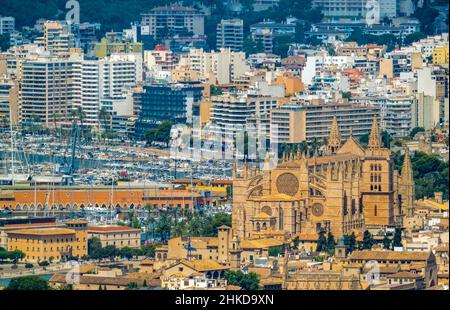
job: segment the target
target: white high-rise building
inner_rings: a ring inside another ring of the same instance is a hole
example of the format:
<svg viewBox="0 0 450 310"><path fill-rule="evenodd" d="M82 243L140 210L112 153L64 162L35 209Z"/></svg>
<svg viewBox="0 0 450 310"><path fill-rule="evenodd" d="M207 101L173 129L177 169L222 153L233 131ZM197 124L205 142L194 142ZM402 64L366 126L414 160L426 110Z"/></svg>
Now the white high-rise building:
<svg viewBox="0 0 450 310"><path fill-rule="evenodd" d="M15 17L5 16L4 17L0 16L0 35L3 35L12 33L15 29Z"/></svg>
<svg viewBox="0 0 450 310"><path fill-rule="evenodd" d="M71 59L60 59L52 57L40 57L36 59L23 61L20 68L19 89L19 122L24 123L37 123L49 127L59 126L62 122L67 120L70 110L79 105L80 90L80 61Z"/></svg>
<svg viewBox="0 0 450 310"><path fill-rule="evenodd" d="M75 39L74 35L70 31L68 25L58 21L46 21L44 24L44 32L43 43L46 51L52 54L59 55L69 52L69 49L75 46Z"/></svg>
<svg viewBox="0 0 450 310"><path fill-rule="evenodd" d="M204 15L200 12L193 8L188 7L170 6L158 7L153 9L148 13L142 14L142 20L141 25L143 28L144 32L152 36L156 39L160 39L170 33L174 35L186 33L191 33L194 35L204 35Z"/></svg>
<svg viewBox="0 0 450 310"><path fill-rule="evenodd" d="M20 89L19 93L20 121L24 123L35 122L50 127L59 126L62 122L67 120L71 110L81 107L84 113L83 124L94 127L98 125L99 112L102 100L114 100L116 105L127 99L128 90L142 80L142 57L134 54L115 54L101 60L93 59L83 59L75 54L67 60L50 56L24 60L21 66L19 77Z"/></svg>
<svg viewBox="0 0 450 310"><path fill-rule="evenodd" d="M392 18L397 16L398 6L397 0L313 0L313 6L322 8L322 12L324 16L330 19L350 18L356 20L362 20L366 19L366 16L377 16L381 19L385 17ZM374 11L378 9L379 11L379 15Z"/></svg>
<svg viewBox="0 0 450 310"><path fill-rule="evenodd" d="M217 41L216 45L217 49L228 48L232 51L241 51L243 47L243 20L239 19L232 19L226 20L222 19L220 23L217 26Z"/></svg>
<svg viewBox="0 0 450 310"><path fill-rule="evenodd" d="M181 56L179 63L179 66L185 66L199 73L199 75L205 79L218 84L228 84L232 83L237 79L243 76L247 72L249 68L246 61L244 52L233 52L229 49L222 49L218 52L204 52L203 49L191 49L188 54Z"/></svg>

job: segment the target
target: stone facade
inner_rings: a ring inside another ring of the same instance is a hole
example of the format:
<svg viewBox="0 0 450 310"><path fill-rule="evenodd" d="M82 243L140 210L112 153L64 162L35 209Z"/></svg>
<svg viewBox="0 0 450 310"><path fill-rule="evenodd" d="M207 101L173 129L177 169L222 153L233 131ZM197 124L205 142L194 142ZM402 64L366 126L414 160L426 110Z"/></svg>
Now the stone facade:
<svg viewBox="0 0 450 310"><path fill-rule="evenodd" d="M406 159L407 163L402 170L403 177L394 168L390 150L383 146L376 118L374 118L367 148L363 148L352 135L342 144L336 117L330 129L330 137L323 155L319 156L316 151L311 158L308 149L305 153L299 149L283 156L274 169L269 169L269 159L265 160L264 169L252 168L247 165L239 169L235 167L233 175L233 232L243 239L252 238L264 232L285 231L291 238L305 234L314 234L321 230L331 231L337 237L354 232L359 235L366 229L400 226L406 210L414 199L414 187L408 154ZM404 184L398 185L401 179Z"/></svg>

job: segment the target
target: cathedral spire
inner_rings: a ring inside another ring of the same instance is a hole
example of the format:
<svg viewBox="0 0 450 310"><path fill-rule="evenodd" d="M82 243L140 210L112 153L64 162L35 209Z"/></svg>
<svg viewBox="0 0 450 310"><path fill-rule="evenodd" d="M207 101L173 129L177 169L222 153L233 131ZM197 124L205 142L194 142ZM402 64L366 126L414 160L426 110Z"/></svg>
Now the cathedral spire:
<svg viewBox="0 0 450 310"><path fill-rule="evenodd" d="M410 148L406 147L405 152L402 169L401 170L399 191L402 197L403 203L406 208L408 216L413 216L414 212L415 187L413 176L413 172L410 158L409 149Z"/></svg>
<svg viewBox="0 0 450 310"><path fill-rule="evenodd" d="M296 159L299 160L301 159L301 149L299 144L297 147Z"/></svg>
<svg viewBox="0 0 450 310"><path fill-rule="evenodd" d="M341 145L341 136L340 134L336 116L334 116L330 130L330 133L328 141L328 145L327 149L328 151L328 155L334 154L340 147Z"/></svg>
<svg viewBox="0 0 450 310"><path fill-rule="evenodd" d="M381 148L382 146L382 141L378 126L376 114L375 116L374 114L373 118L371 130L368 143L368 147L371 148Z"/></svg>
<svg viewBox="0 0 450 310"><path fill-rule="evenodd" d="M411 162L410 158L409 149L410 148L406 147L405 152L402 169L401 170L401 175L403 176L405 175L412 176L413 173L412 172Z"/></svg>

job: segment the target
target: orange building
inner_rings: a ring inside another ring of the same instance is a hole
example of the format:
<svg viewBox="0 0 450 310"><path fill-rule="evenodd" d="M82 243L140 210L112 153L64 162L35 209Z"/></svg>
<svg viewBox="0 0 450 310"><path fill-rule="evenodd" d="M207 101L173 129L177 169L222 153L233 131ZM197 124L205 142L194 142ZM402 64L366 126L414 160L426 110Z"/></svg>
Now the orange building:
<svg viewBox="0 0 450 310"><path fill-rule="evenodd" d="M108 187L60 187L53 190L46 188L37 188L36 190L28 188L14 188L10 190L2 190L0 193L0 209L23 211L36 210L79 210L89 206L107 209L117 208L126 209L142 209L148 204L156 208L189 208L207 206L207 205L214 206L223 198L212 195L202 195L198 191L165 189L158 189L119 187L112 189Z"/></svg>
<svg viewBox="0 0 450 310"><path fill-rule="evenodd" d="M291 74L285 73L287 74L285 74L276 78L274 83L278 85L283 85L285 89L285 92L286 96L290 96L302 91L303 91L304 87L304 85L300 78L295 77Z"/></svg>

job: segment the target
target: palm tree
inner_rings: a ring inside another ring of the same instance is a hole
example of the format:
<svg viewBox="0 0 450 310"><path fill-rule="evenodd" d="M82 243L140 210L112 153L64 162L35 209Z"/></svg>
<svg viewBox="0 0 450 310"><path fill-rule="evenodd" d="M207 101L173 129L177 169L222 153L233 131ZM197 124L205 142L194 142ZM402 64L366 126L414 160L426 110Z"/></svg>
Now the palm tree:
<svg viewBox="0 0 450 310"><path fill-rule="evenodd" d="M105 131L106 131L111 128L111 114L107 111L105 107L102 107L100 110L98 115L102 125L103 125ZM108 124L109 122L109 126Z"/></svg>

